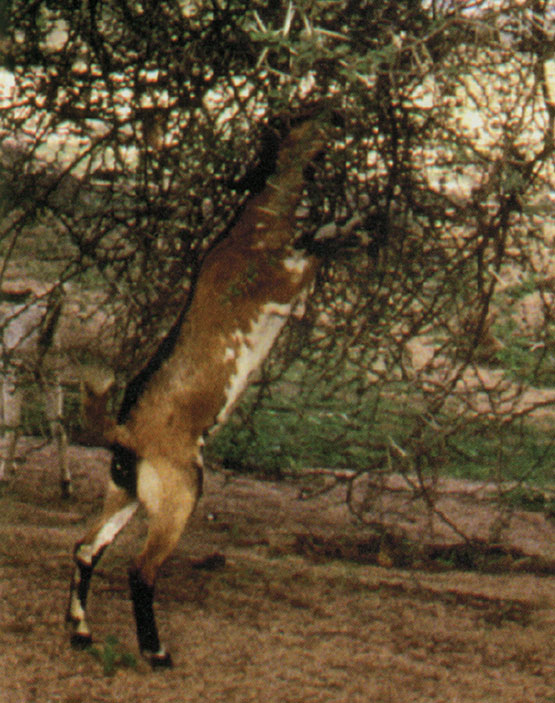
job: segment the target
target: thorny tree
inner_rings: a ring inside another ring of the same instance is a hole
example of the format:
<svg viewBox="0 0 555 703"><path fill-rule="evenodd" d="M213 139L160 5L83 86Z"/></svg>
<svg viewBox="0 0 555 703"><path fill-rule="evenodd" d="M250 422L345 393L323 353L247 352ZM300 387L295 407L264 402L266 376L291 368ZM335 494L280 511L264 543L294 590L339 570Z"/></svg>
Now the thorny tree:
<svg viewBox="0 0 555 703"><path fill-rule="evenodd" d="M263 443L266 462L283 470L289 441L290 462L336 466L335 478L347 479L349 504L365 520L384 519L391 474L404 476L404 486L450 523L435 503L437 478L449 466L469 475L479 467L496 488L501 506L493 537L510 514L510 496L545 477L553 463L552 424L555 375L553 299L555 63L554 8L546 1L477 0L285 2L150 0L15 0L1 4L10 24L1 41L4 71L1 110L2 223L0 233L2 282L28 276L46 283L41 296L54 295L59 287L92 293L113 322L117 342L112 361L122 381L141 366L177 311L210 243L225 235L245 199L264 184L270 122L275 116L319 102L339 116L336 136L312 176L299 217L299 245L317 249L324 261L315 293L303 315L292 322L228 436L214 450L230 463L249 464L249 448L238 444L246 431L253 447L260 425L293 412L296 419L275 448Z"/></svg>

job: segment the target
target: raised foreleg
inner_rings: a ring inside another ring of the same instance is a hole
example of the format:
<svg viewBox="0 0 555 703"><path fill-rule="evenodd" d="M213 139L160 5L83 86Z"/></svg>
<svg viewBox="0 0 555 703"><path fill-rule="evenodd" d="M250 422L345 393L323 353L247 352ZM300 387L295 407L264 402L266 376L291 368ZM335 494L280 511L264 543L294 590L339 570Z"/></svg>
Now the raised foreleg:
<svg viewBox="0 0 555 703"><path fill-rule="evenodd" d="M77 648L83 648L89 645L92 641L91 631L86 620L86 606L91 577L94 569L106 547L112 542L129 521L138 507L138 501L134 498L124 489L117 486L110 481L105 499L104 508L101 516L84 538L77 543L74 551L75 569L70 589L70 595L67 620L72 623L72 628L71 644Z"/></svg>

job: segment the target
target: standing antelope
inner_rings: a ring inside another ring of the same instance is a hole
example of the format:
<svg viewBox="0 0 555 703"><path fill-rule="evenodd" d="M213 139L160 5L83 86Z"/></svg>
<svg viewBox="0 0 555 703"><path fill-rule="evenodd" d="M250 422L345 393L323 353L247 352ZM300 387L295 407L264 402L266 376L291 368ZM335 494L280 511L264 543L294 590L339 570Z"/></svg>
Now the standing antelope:
<svg viewBox="0 0 555 703"><path fill-rule="evenodd" d="M160 643L153 608L154 585L158 571L176 545L202 491L202 450L205 435L224 423L252 374L261 365L295 306L305 297L313 282L317 265L316 257L295 247L295 216L303 191L304 168L322 148L325 139L317 121L311 120L294 125L277 149L275 171L264 188L250 199L226 238L218 242L207 254L180 319L142 373L128 387L116 421L106 417L105 410L109 389L86 388L85 415L102 430L103 441L112 450L111 479L108 485L103 512L90 531L74 546L76 567L71 585L68 619L73 625L72 644L77 647L86 646L92 641L85 610L92 571L105 550L131 518L140 503L145 507L149 523L146 543L128 573L140 650L153 666L171 666L171 656Z"/></svg>

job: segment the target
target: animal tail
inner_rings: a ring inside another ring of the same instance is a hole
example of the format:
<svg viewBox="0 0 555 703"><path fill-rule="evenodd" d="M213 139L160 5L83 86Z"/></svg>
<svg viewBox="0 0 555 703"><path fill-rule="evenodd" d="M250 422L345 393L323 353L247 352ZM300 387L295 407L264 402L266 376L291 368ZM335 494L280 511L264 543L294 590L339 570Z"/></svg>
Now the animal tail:
<svg viewBox="0 0 555 703"><path fill-rule="evenodd" d="M126 446L129 442L122 442L123 437L118 436L124 433L124 427L118 426L107 408L113 393L115 382L114 374L110 371L97 367L88 367L81 372L81 400L82 428L79 439L82 444L107 447L112 446L115 442Z"/></svg>

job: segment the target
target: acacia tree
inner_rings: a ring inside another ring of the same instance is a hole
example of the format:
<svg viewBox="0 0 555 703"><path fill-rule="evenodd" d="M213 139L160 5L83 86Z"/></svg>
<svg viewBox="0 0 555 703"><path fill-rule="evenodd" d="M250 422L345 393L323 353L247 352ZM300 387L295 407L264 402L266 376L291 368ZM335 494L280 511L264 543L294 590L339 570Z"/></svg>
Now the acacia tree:
<svg viewBox="0 0 555 703"><path fill-rule="evenodd" d="M336 466L350 469L348 498L360 517L375 515L375 499L389 472L404 473L406 484L436 509L434 485L446 463L485 463L501 494L533 478L552 462L552 445L545 435L530 434L529 418L553 405L554 356L553 337L553 166L555 106L553 11L545 1L480 0L283 2L144 0L13 0L2 59L14 87L4 89L1 110L3 223L0 229L3 279L30 269L56 286L70 282L101 295L116 324L122 377L135 372L170 325L210 244L225 234L248 194L262 187L267 168L268 126L276 115L298 111L316 102L339 117L336 135L308 183L299 223L299 246L311 247L323 260L319 283L302 319L292 321L241 416L241 424L253 431L256 413L273 406L267 390L292 384L305 403L293 410L321 425L335 450ZM531 442L535 448L524 463L514 462ZM352 489L362 476L364 495ZM295 450L303 446L303 437L295 435ZM319 454L304 446L314 462Z"/></svg>

